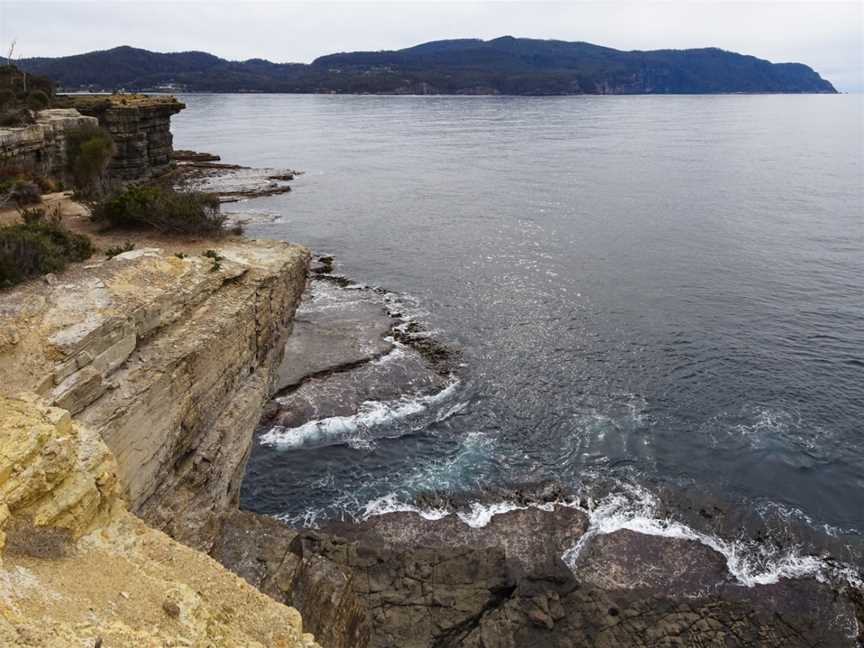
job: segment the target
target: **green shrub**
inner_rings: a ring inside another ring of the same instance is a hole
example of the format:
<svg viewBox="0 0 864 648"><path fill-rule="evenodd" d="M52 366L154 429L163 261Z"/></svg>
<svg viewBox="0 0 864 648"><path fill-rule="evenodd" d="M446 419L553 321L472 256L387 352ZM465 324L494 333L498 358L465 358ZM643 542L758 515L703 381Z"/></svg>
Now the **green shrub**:
<svg viewBox="0 0 864 648"><path fill-rule="evenodd" d="M104 173L114 152L114 146L113 141L109 133L100 127L88 125L66 131L66 142L67 166L73 178L76 190L85 195L92 195L100 191Z"/></svg>
<svg viewBox="0 0 864 648"><path fill-rule="evenodd" d="M33 123L34 119L30 111L24 108L11 104L0 109L0 127L17 127L26 126Z"/></svg>
<svg viewBox="0 0 864 648"><path fill-rule="evenodd" d="M42 194L56 192L58 189L57 184L51 179L47 177L43 176L37 176L33 178L33 182L37 185Z"/></svg>
<svg viewBox="0 0 864 648"><path fill-rule="evenodd" d="M212 259L212 265L210 269L211 272L215 272L221 270L221 261L225 259L220 255L215 250L209 249L202 253L202 256Z"/></svg>
<svg viewBox="0 0 864 648"><path fill-rule="evenodd" d="M22 206L36 204L41 202L41 191L36 183L24 180L14 183L8 193L9 198L15 205Z"/></svg>
<svg viewBox="0 0 864 648"><path fill-rule="evenodd" d="M187 235L220 236L224 234L226 217L221 214L218 196L200 192L178 192L169 188L153 185L129 187L106 198L90 203L91 218L110 227L129 228L152 228L164 233Z"/></svg>
<svg viewBox="0 0 864 648"><path fill-rule="evenodd" d="M63 270L68 262L85 260L93 254L93 246L88 237L71 232L62 225L59 215L46 218L43 210L32 209L21 212L25 222L10 226L0 227L0 288L16 284L30 277Z"/></svg>
<svg viewBox="0 0 864 648"><path fill-rule="evenodd" d="M4 88L0 90L0 107L6 108L16 102L16 96L12 89Z"/></svg>
<svg viewBox="0 0 864 648"><path fill-rule="evenodd" d="M27 105L33 110L42 110L46 108L50 105L50 98L44 91L36 89L30 92L27 97Z"/></svg>

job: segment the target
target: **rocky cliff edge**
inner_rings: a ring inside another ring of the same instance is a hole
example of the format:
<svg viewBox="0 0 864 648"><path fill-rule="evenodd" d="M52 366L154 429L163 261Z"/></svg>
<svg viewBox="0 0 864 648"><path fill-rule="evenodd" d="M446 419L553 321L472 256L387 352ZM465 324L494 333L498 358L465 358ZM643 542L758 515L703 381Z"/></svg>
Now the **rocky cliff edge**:
<svg viewBox="0 0 864 648"><path fill-rule="evenodd" d="M67 410L49 406L35 394L0 399L0 646L49 646L56 648L91 646L122 646L151 647L178 646L314 648L314 637L304 632L298 611L275 602L201 553L184 546L148 526L127 511L120 496L114 458L95 431L74 421Z"/></svg>

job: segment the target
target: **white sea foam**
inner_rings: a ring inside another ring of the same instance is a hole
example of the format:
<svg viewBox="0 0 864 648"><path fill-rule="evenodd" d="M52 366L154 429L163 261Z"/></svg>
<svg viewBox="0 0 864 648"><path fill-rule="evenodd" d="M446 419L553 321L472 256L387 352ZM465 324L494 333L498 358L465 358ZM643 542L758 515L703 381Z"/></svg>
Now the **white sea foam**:
<svg viewBox="0 0 864 648"><path fill-rule="evenodd" d="M754 546L743 541L731 541L697 531L682 523L658 517L659 502L649 493L637 487L628 486L623 493L617 493L606 497L589 511L590 524L588 530L562 557L571 568L576 569L580 555L593 537L625 529L648 535L683 539L698 542L707 546L724 556L729 573L741 584L747 586L777 583L780 579L810 577L825 582L832 578L840 578L861 587L860 574L852 567L830 565L819 557L801 554L797 547L781 553L762 545Z"/></svg>
<svg viewBox="0 0 864 648"><path fill-rule="evenodd" d="M394 492L371 501L367 503L361 516L364 520L372 517L389 513L402 512L413 512L428 520L438 520L443 518L450 514L450 511L443 509L424 509L402 502Z"/></svg>
<svg viewBox="0 0 864 648"><path fill-rule="evenodd" d="M356 414L345 416L336 416L318 420L313 420L293 428L274 426L259 438L260 444L288 448L327 445L352 441L355 447L365 447L363 437L357 438L360 431L368 431L381 426L403 420L426 411L429 407L445 400L453 394L459 382L455 380L444 389L431 395L387 401L364 401Z"/></svg>
<svg viewBox="0 0 864 648"><path fill-rule="evenodd" d="M647 535L681 539L698 542L709 547L724 556L728 571L739 584L749 587L776 583L783 579L812 577L822 582L845 581L858 588L864 587L861 573L852 566L832 563L816 556L802 554L796 547L781 553L763 545L727 540L698 531L680 522L658 517L656 513L660 506L655 497L639 487L624 484L623 491L608 496L588 506L589 530L561 557L572 569L577 570L580 555L594 537L622 530L628 530ZM494 516L512 511L533 508L550 511L556 506L581 508L576 500L550 503L524 505L509 501L490 503L472 503L467 511L455 512L466 525L476 528L487 526ZM394 493L372 501L366 505L362 518L394 512L413 512L428 520L438 520L453 512L445 509L423 509L401 501Z"/></svg>

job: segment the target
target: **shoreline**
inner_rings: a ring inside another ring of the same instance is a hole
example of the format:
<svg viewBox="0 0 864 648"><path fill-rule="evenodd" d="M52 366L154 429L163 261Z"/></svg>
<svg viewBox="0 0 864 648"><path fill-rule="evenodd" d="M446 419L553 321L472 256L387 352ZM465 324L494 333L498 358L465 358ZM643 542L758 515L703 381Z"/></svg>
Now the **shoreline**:
<svg viewBox="0 0 864 648"><path fill-rule="evenodd" d="M613 491L594 501L554 484L504 488L477 496L419 492L412 503L385 496L367 504L367 517L355 523L325 522L320 529L291 528L265 516L237 508L240 486L249 483L248 446L259 447L262 415L288 417L293 430L325 420L356 415L336 408L356 407L376 396L426 398L451 388L457 355L408 315L397 294L361 285L333 272L333 256L323 256L312 265L309 286L327 286L325 302L305 311L296 285L294 298L277 298L269 287L254 302L274 328L261 348L260 320L236 332L239 349L254 328L256 354L265 353L269 362L285 348L286 357L268 370L277 382L253 385L256 396L241 405L245 422L222 459L212 438L195 436L172 445L163 466L183 472L178 493L159 484L137 484L136 489L156 489L144 499L147 519L188 545L200 548L274 600L297 608L324 648L488 646L490 641L517 646L549 645L644 646L645 632L659 641L713 641L745 637L759 646L803 646L828 638L839 646L863 640L864 610L860 573L828 559L775 552L753 567L741 554L741 545L670 519L666 503L644 490L628 502ZM116 441L117 418L127 416L123 406L111 415L104 398L120 403L144 384L136 371L164 373L158 350L194 343L213 326L189 294L189 324L157 328L165 343L140 330L141 348L111 366L106 396L95 394L96 409L77 417ZM108 273L100 280L135 295L113 272L140 263L144 274L129 273L129 281L168 266L196 266L196 259L182 260L149 249L156 245L195 253L215 243L142 235L133 239L143 247L108 259L73 264L59 277L60 287L80 285L83 293L99 293L100 285L87 283L95 274ZM265 250L290 244L226 236L216 247L235 247L206 306L222 316L238 311L237 291L278 259ZM190 371L207 371L198 378L241 375L240 364L226 369L227 358L189 347ZM396 348L411 361L370 381L362 372L377 367ZM47 202L66 204L73 229L93 228L82 211L69 208L69 196L53 195ZM27 295L55 290L39 277L3 294ZM184 417L194 422L225 412L225 398L208 399L214 409ZM213 509L205 506L208 492L223 492L229 472L229 496ZM129 239L130 233L94 233L98 246ZM121 478L137 471L134 458L121 456ZM233 263L247 263L254 246L262 256L245 270ZM228 470L216 465L212 483L203 469L227 459ZM213 358L197 369L199 352ZM267 402L286 400L274 414ZM273 312L283 301L292 313ZM338 421L351 437L350 422ZM209 286L210 274L196 279ZM300 345L290 342L303 331ZM250 360L253 373L262 366ZM363 442L375 444L374 433Z"/></svg>

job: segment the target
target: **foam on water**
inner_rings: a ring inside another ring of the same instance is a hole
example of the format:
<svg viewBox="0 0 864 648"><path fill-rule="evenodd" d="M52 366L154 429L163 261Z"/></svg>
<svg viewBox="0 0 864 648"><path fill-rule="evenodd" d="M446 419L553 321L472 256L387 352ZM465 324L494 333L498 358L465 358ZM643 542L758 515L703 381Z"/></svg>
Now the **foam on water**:
<svg viewBox="0 0 864 648"><path fill-rule="evenodd" d="M572 569L577 570L579 556L593 537L621 530L629 530L647 535L689 540L704 544L724 556L729 573L741 584L749 587L777 583L780 579L812 577L822 582L838 579L844 580L858 587L862 587L861 575L851 566L832 564L816 556L804 555L795 547L782 552L761 544L736 540L730 541L698 531L678 521L658 517L659 503L653 495L634 485L623 485L623 491L608 496L588 510L590 521L588 531L561 557Z"/></svg>
<svg viewBox="0 0 864 648"><path fill-rule="evenodd" d="M264 445L274 446L286 449L347 443L355 447L365 447L368 442L360 433L369 431L425 412L429 407L446 400L455 392L459 382L454 380L444 389L434 394L388 401L364 401L357 413L349 416L336 416L318 420L313 420L293 428L275 426L259 437L259 442Z"/></svg>
<svg viewBox="0 0 864 648"><path fill-rule="evenodd" d="M371 517L392 513L401 512L412 512L428 520L438 520L443 518L452 513L448 510L444 509L421 508L401 501L395 493L391 493L386 495L372 500L366 504L360 518L365 520Z"/></svg>
<svg viewBox="0 0 864 648"><path fill-rule="evenodd" d="M657 517L659 502L652 494L637 486L622 483L622 490L584 508L575 500L544 503L521 504L510 501L487 503L472 502L467 511L458 511L454 513L467 525L476 528L486 527L494 516L512 511L533 508L550 511L557 506L573 507L585 510L589 516L589 529L561 558L570 568L577 572L580 555L594 537L622 530L628 530L647 535L681 539L698 542L709 547L724 556L729 572L739 584L748 587L778 583L781 579L814 578L821 582L844 581L858 588L864 587L861 573L852 566L827 561L817 556L802 554L796 547L782 552L759 544L727 540L698 531L681 522ZM407 503L392 494L370 501L364 508L362 519L391 512L413 512L428 520L438 520L454 512L447 509L424 509Z"/></svg>

